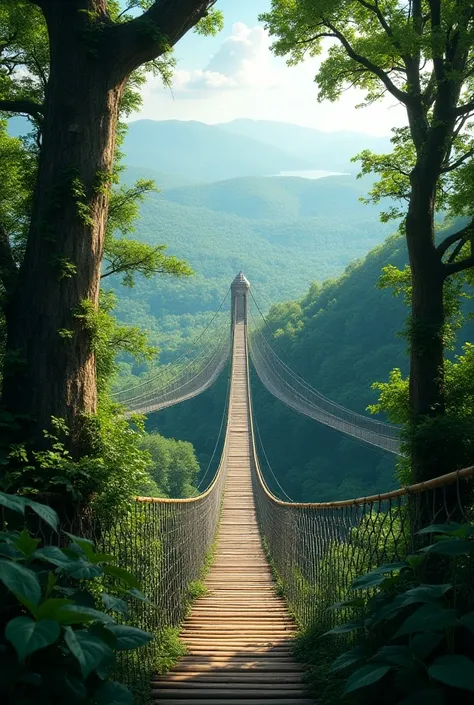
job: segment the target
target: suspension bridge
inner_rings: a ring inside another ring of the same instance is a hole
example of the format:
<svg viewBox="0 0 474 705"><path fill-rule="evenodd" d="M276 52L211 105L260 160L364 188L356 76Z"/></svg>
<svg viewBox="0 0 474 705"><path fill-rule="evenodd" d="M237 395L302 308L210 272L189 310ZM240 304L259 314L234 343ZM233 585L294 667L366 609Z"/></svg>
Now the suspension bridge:
<svg viewBox="0 0 474 705"><path fill-rule="evenodd" d="M267 389L289 407L338 431L393 454L401 454L397 428L342 407L313 388L283 361L266 333L266 321L249 326L255 315L250 306L252 296L249 283L240 272L230 288L230 316L223 303L208 327L212 338L180 359L175 367L115 396L131 412L154 412L193 397L211 386L230 360L229 388L223 425L225 432L219 466L207 488L195 498L179 500L139 498L125 518L108 518L100 536L105 549L117 552L121 564L140 576L153 608L142 607L134 617L139 626L158 634L170 627L179 628L187 652L168 673L152 677L152 701L188 705L244 705L311 705L303 681L303 668L293 659L292 646L296 630L314 623L333 627L337 618L326 608L347 597L350 583L357 575L381 563L402 559L413 543L413 518L428 511L433 520L450 518L446 496L449 487L472 476L473 468L420 485L377 496L338 502L302 504L277 498L270 490L261 469L256 448L250 380L250 364ZM152 645L140 664L129 662L127 674L133 679L138 672L151 674L160 654ZM213 561L205 582L207 592L192 604L190 587L199 579L212 551ZM227 317L224 331L216 335L211 324L222 314ZM275 572L285 598L276 590Z"/></svg>

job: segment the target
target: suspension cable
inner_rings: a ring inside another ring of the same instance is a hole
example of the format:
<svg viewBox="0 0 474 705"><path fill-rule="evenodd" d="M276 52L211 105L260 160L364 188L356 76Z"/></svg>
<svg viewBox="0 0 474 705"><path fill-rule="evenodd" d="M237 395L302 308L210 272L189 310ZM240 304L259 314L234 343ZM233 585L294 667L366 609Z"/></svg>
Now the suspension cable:
<svg viewBox="0 0 474 705"><path fill-rule="evenodd" d="M190 348L189 352L184 352L173 362L173 366L176 366L183 358L187 358L196 348L198 344L215 320L222 309L228 297L232 287L229 287L217 310L214 313L211 319L199 335L188 344ZM113 393L112 397L128 393L151 383L157 379L163 374L163 370L160 370L157 374L149 379L130 387Z"/></svg>

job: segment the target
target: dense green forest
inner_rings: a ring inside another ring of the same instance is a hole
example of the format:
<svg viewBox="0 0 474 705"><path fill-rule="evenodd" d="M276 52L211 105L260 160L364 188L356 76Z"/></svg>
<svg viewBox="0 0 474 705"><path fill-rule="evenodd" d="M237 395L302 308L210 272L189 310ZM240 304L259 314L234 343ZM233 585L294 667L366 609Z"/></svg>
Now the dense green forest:
<svg viewBox="0 0 474 705"><path fill-rule="evenodd" d="M402 329L407 313L402 300L376 287L382 268L388 264L403 268L408 258L402 237L395 235L368 254L366 258L349 266L340 278L313 284L303 299L273 305L266 320L287 355L292 368L325 395L351 409L365 414L367 405L377 401L377 393L370 388L373 381L386 379L390 370L397 366L407 371L406 342L396 334ZM276 400L263 388L256 375L252 375L254 410L264 448L273 471L287 494L297 501L330 501L387 490L396 486L395 457L359 443L304 417ZM192 442L203 466L211 453L224 405L227 383L223 375L216 387L183 405L151 415L148 421L149 427L168 435L172 434ZM281 493L272 478L259 446L263 469L271 487L281 497ZM265 303L255 291L256 300L263 309Z"/></svg>
<svg viewBox="0 0 474 705"><path fill-rule="evenodd" d="M124 289L111 282L118 296L117 314L123 322L138 324L151 332L151 341L162 349L162 360L167 361L182 350L182 345L192 339L209 319L209 315L217 309L235 274L240 270L273 302L302 295L310 282L339 274L350 261L363 255L387 235L391 228L379 223L380 207L367 207L358 201L365 192L365 186L353 177L329 177L320 179L248 177L208 184L166 188L159 194L151 194L142 205L135 236L152 246L166 241L170 253L187 260L195 272L193 277L177 280L166 276L149 280L138 277L134 289ZM125 173L127 180L140 173L138 168L128 169ZM155 180L160 185L160 174Z"/></svg>

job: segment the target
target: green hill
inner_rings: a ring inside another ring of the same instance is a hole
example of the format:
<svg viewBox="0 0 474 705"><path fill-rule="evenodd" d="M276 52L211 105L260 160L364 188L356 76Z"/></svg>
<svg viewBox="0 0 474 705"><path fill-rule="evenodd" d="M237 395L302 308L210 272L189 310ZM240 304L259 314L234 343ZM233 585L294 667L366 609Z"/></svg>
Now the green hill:
<svg viewBox="0 0 474 705"><path fill-rule="evenodd" d="M302 299L274 305L267 318L270 327L277 334L280 346L285 350L292 368L320 391L335 401L364 414L367 405L375 401L376 393L369 388L373 381L386 378L390 369L398 365L406 372L407 359L404 353L405 342L397 334L403 326L406 310L401 300L376 288L382 267L388 263L403 267L407 258L404 240L399 236L392 236L382 245L374 249L361 261L351 264L338 279L326 281L323 285L313 284ZM326 501L370 494L392 488L396 485L394 473L394 456L362 444L299 414L272 397L252 373L252 387L256 420L271 467L286 491L296 501ZM205 414L214 413L214 426L218 427L225 394L223 380L219 385L194 400L151 416L148 423L165 435L173 435L193 442L202 462L206 460L212 434L209 415L202 430L199 421Z"/></svg>
<svg viewBox="0 0 474 705"><path fill-rule="evenodd" d="M405 353L406 341L399 335L408 312L401 298L395 298L390 291L376 288L382 268L388 264L403 268L408 259L403 236L396 235L388 238L384 244L375 248L362 260L351 264L338 279L326 281L323 285L313 284L302 299L274 305L266 318L279 341L273 347L294 370L326 396L355 411L366 413L366 407L377 400L377 393L371 389L372 382L387 379L391 368L400 367L405 375L408 370L408 359ZM395 457L329 429L293 411L271 396L252 373L253 405L260 434L273 471L286 491L296 501L328 501L383 492L397 486L394 474ZM193 442L203 461L212 450L212 429L217 433L225 397L225 379L220 384L194 400L151 416L149 424L167 435L176 435ZM474 322L471 316L459 337L458 346L474 337ZM279 491L262 461L267 476L274 490ZM466 307L473 310L473 303L467 300Z"/></svg>
<svg viewBox="0 0 474 705"><path fill-rule="evenodd" d="M241 269L256 286L264 291L271 301L279 301L303 295L310 281L320 280L339 274L350 261L362 255L380 242L388 232L388 227L380 225L377 209L363 206L358 201L361 192L356 181L331 179L314 180L255 177L204 185L182 187L151 196L143 206L136 236L146 242L168 244L169 252L188 260L196 272L194 277L179 281L159 276L151 280L138 279L135 289L126 290L113 284L119 296L119 314L125 320L143 325L154 332L154 339L165 351L167 359L179 350L182 340L190 337L212 311L216 310L236 273Z"/></svg>
<svg viewBox="0 0 474 705"><path fill-rule="evenodd" d="M287 153L283 148L271 145L240 135L230 134L216 126L193 121L162 121L141 120L130 123L123 148L127 164L139 167L144 167L167 173L176 173L206 181L211 181L245 175L267 175L276 174L283 170L300 169L310 169L312 164L300 156Z"/></svg>
<svg viewBox="0 0 474 705"><path fill-rule="evenodd" d="M292 177L247 177L222 181L217 183L201 184L189 187L166 190L163 195L166 200L189 206L207 208L214 211L228 213L251 219L268 219L273 221L315 217L326 217L341 220L367 217L369 209L358 200L366 192L365 188L352 177L340 176L334 176L318 179L311 179Z"/></svg>
<svg viewBox="0 0 474 705"><path fill-rule="evenodd" d="M218 127L233 134L248 137L270 145L279 147L312 163L320 169L350 171L355 171L355 165L350 163L351 158L363 149L369 149L376 152L383 153L392 149L388 137L378 137L373 135L356 133L345 131L325 132L297 125L274 121L240 119L218 125Z"/></svg>

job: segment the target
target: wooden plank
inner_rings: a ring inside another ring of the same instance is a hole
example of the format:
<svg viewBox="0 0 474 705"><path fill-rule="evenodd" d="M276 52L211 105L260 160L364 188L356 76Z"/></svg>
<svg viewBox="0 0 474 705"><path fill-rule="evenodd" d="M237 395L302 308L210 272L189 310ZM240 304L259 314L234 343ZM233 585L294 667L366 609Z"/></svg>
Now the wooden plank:
<svg viewBox="0 0 474 705"><path fill-rule="evenodd" d="M292 648L296 626L288 614L284 600L276 594L275 585L262 548L255 510L251 478L251 443L247 402L247 376L244 327L237 325L234 337L234 359L229 416L227 474L221 521L217 540L215 561L206 580L207 594L197 600L190 615L184 623L181 635L188 651L167 675L155 677L152 683L151 702L175 705L296 705L315 705L308 697L302 679L303 668L293 659Z"/></svg>

